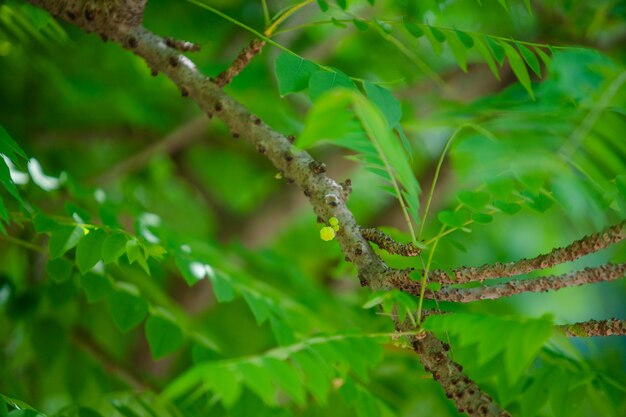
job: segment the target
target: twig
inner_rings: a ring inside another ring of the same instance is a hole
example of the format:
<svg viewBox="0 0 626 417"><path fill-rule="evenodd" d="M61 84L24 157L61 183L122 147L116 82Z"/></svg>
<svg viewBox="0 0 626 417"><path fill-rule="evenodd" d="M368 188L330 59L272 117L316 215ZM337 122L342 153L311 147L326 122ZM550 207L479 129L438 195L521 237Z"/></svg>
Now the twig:
<svg viewBox="0 0 626 417"><path fill-rule="evenodd" d="M543 292L587 284L620 279L626 277L626 264L610 264L594 268L588 268L558 276L549 276L533 279L515 279L508 282L489 286L485 285L473 288L457 288L446 286L436 291L425 290L426 298L435 298L440 301L457 302L465 303L482 300L503 298L526 292ZM420 282L411 280L407 274L397 274L393 276L389 275L390 284L395 288L413 295L419 295L421 287Z"/></svg>
<svg viewBox="0 0 626 417"><path fill-rule="evenodd" d="M409 257L416 256L422 251L411 242L407 243L396 242L392 237L377 229L373 228L361 228L361 233L365 239L378 245L382 249L392 254L397 254Z"/></svg>
<svg viewBox="0 0 626 417"><path fill-rule="evenodd" d="M602 336L626 335L626 320L613 318L612 319L602 320L589 320L589 321L557 326L557 328L563 332L567 337L579 337Z"/></svg>
<svg viewBox="0 0 626 417"><path fill-rule="evenodd" d="M601 232L589 235L563 248L556 248L547 254L543 254L531 259L523 259L516 262L487 264L479 267L462 267L454 270L452 275L443 270L433 270L430 274L430 281L445 284L452 284L472 282L477 281L481 282L487 279L509 277L528 273L578 259L583 256L596 252L620 241L626 237L624 230L626 221L607 228Z"/></svg>
<svg viewBox="0 0 626 417"><path fill-rule="evenodd" d="M260 53L266 42L264 40L254 39L244 48L242 50L230 66L219 74L215 80L215 82L219 87L223 87L230 83L234 77L236 77L250 62L254 57Z"/></svg>

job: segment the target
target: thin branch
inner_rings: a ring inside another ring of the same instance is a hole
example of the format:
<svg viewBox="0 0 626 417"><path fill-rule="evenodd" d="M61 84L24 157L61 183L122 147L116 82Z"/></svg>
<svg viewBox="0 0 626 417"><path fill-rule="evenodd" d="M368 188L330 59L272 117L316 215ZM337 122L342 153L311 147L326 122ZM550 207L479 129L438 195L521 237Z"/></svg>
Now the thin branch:
<svg viewBox="0 0 626 417"><path fill-rule="evenodd" d="M626 221L607 228L601 232L589 235L565 247L553 249L550 253L540 255L534 258L525 259L515 262L487 264L479 267L462 267L454 270L452 275L443 270L435 270L430 273L431 282L438 282L444 284L457 284L477 281L481 282L487 279L509 277L528 273L575 260L583 256L596 252L620 241L626 237L624 229Z"/></svg>
<svg viewBox="0 0 626 417"><path fill-rule="evenodd" d="M135 389L144 391L150 389L156 392L158 388L153 384L144 380L137 372L134 366L127 366L120 363L102 348L85 329L77 327L72 330L72 342L78 347L86 352L93 357L105 368L108 373L117 377L125 383Z"/></svg>
<svg viewBox="0 0 626 417"><path fill-rule="evenodd" d="M361 233L365 239L378 245L382 249L391 254L396 254L409 257L416 256L421 252L421 249L416 246L411 242L407 243L396 242L392 237L375 228L361 228Z"/></svg>
<svg viewBox="0 0 626 417"><path fill-rule="evenodd" d="M533 279L515 279L508 282L488 286L484 285L473 288L456 288L449 286L445 286L436 291L430 290L425 291L426 298L435 298L439 301L458 302L465 303L482 300L503 298L526 292L545 292L569 287L606 281L613 281L626 277L626 264L610 264L594 268L588 268L557 276L549 276ZM391 275L387 274L391 286L413 295L419 295L421 288L420 282L411 280L407 273Z"/></svg>
<svg viewBox="0 0 626 417"><path fill-rule="evenodd" d="M215 82L219 87L223 87L230 83L234 77L236 77L250 62L254 57L260 53L266 42L264 40L254 39L241 51L230 66L219 74L215 80Z"/></svg>
<svg viewBox="0 0 626 417"><path fill-rule="evenodd" d="M603 336L626 335L626 320L614 318L610 319L604 320L592 320L571 324L557 326L557 328L569 337L580 337Z"/></svg>
<svg viewBox="0 0 626 417"><path fill-rule="evenodd" d="M82 8L82 0L29 0L34 3L68 20L68 15L60 12L68 9L73 15L72 22L87 31L97 31L101 36L114 40L144 59L151 69L165 73L187 95L193 98L201 109L209 115L215 114L235 133L239 135L270 160L278 171L283 172L284 176L294 181L301 190L306 190L315 213L324 221L336 216L341 227L336 236L345 255L349 257L357 269L362 284L370 286L374 290L386 288L385 274L389 269L373 250L361 234L361 230L343 199L344 191L340 184L327 176L319 169L321 165L306 152L294 148L289 138L273 130L239 103L225 94L221 88L197 70L196 66L186 57L167 45L163 38L141 27L128 28L124 25L105 24L99 21L97 25L77 14ZM458 407L472 416L509 416L462 373L460 367L447 357L444 346L428 332L424 337L414 340L413 345L421 360L433 373L449 397L453 398Z"/></svg>

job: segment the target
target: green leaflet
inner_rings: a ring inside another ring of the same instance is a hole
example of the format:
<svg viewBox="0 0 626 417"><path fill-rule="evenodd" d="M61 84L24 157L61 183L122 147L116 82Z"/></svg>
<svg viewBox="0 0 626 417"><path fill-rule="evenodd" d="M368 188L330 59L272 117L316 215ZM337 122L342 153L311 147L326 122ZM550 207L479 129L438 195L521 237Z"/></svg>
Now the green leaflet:
<svg viewBox="0 0 626 417"><path fill-rule="evenodd" d="M309 77L318 70L318 66L312 62L289 53L283 53L275 60L275 73L279 86L279 92L281 96L300 91L308 87Z"/></svg>
<svg viewBox="0 0 626 417"><path fill-rule="evenodd" d="M76 263L80 271L83 275L89 271L102 257L102 247L105 240L109 236L101 229L96 229L90 231L78 244L76 250Z"/></svg>
<svg viewBox="0 0 626 417"><path fill-rule="evenodd" d="M88 272L83 276L81 278L81 284L87 296L87 300L91 303L99 301L105 298L114 291L110 281L106 276L105 276Z"/></svg>
<svg viewBox="0 0 626 417"><path fill-rule="evenodd" d="M482 39L482 37L478 35L472 35L472 39L474 40L474 45L485 61L489 68L492 73L497 80L500 80L499 72L495 61L489 50Z"/></svg>
<svg viewBox="0 0 626 417"><path fill-rule="evenodd" d="M394 128L399 125L402 115L402 111L400 103L393 95L390 91L384 88L366 81L363 84L363 85L368 98L378 107L385 116L388 126Z"/></svg>
<svg viewBox="0 0 626 417"><path fill-rule="evenodd" d="M72 271L73 267L73 263L63 258L59 258L57 259L49 259L46 265L45 269L49 277L55 282L59 283L64 281L70 278Z"/></svg>
<svg viewBox="0 0 626 417"><path fill-rule="evenodd" d="M468 49L460 39L457 33L453 32L446 32L446 35L445 35L451 50L454 56L455 60L463 72L467 73L467 54L466 49Z"/></svg>
<svg viewBox="0 0 626 417"><path fill-rule="evenodd" d="M85 236L85 229L81 226L75 225L75 226L58 224L51 229L49 242L50 256L51 259L55 259L61 257L69 250L76 246L81 239Z"/></svg>
<svg viewBox="0 0 626 417"><path fill-rule="evenodd" d="M541 78L541 71L539 61L536 55L528 48L524 45L519 43L515 43L520 52L522 56L528 65L537 76Z"/></svg>
<svg viewBox="0 0 626 417"><path fill-rule="evenodd" d="M182 346L184 339L181 329L172 321L156 315L152 315L147 319L145 327L145 333L152 355L154 359L159 359L178 350Z"/></svg>
<svg viewBox="0 0 626 417"><path fill-rule="evenodd" d="M148 312L148 303L141 297L123 290L121 291L114 291L108 298L108 307L113 320L117 327L124 333L130 330L142 322Z"/></svg>
<svg viewBox="0 0 626 417"><path fill-rule="evenodd" d="M345 88L357 91L357 88L353 81L345 74L337 70L330 71L320 70L311 75L309 82L309 95L312 101L316 101L324 92L336 88Z"/></svg>
<svg viewBox="0 0 626 417"><path fill-rule="evenodd" d="M124 233L114 232L103 241L101 251L102 249L102 258L104 263L107 264L112 262L116 262L126 251L126 243L128 240L128 238Z"/></svg>
<svg viewBox="0 0 626 417"><path fill-rule="evenodd" d="M503 41L501 44L503 47L507 58L511 67L517 78L522 85L527 91L532 99L534 100L534 94L532 88L529 74L525 64L523 60L518 53L513 47Z"/></svg>

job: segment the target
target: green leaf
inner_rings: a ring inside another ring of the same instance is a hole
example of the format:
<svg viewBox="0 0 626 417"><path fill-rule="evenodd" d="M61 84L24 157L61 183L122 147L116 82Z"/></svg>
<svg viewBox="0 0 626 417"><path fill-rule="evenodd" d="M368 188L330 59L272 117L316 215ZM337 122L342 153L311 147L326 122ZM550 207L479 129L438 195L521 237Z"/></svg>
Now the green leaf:
<svg viewBox="0 0 626 417"><path fill-rule="evenodd" d="M553 200L544 194L540 193L535 194L530 191L526 190L521 193L530 200L527 204L530 208L538 212L542 213L546 211L553 206Z"/></svg>
<svg viewBox="0 0 626 417"><path fill-rule="evenodd" d="M122 416L127 417L142 417L134 411L129 407L126 405L122 404L119 400L114 399L109 401L112 405Z"/></svg>
<svg viewBox="0 0 626 417"><path fill-rule="evenodd" d="M7 417L8 413L8 411L6 403L2 397L0 397L0 417Z"/></svg>
<svg viewBox="0 0 626 417"><path fill-rule="evenodd" d="M418 25L408 22L404 21L404 24L405 28L413 37L418 38L424 36L424 32Z"/></svg>
<svg viewBox="0 0 626 417"><path fill-rule="evenodd" d="M292 355L293 360L297 363L302 370L305 376L305 386L311 393L317 402L322 406L326 405L328 394L330 390L330 381L333 376L333 370L328 366L322 366L322 359L312 351L305 350L297 352Z"/></svg>
<svg viewBox="0 0 626 417"><path fill-rule="evenodd" d="M461 42L456 33L452 32L447 32L446 36L448 43L457 63L463 72L467 73L467 57L466 48L462 42Z"/></svg>
<svg viewBox="0 0 626 417"><path fill-rule="evenodd" d="M306 396L300 377L295 369L289 363L270 357L264 357L263 362L264 366L270 371L274 384L281 388L287 395L292 398L294 402L300 406L304 406Z"/></svg>
<svg viewBox="0 0 626 417"><path fill-rule="evenodd" d="M434 37L438 42L442 43L446 41L446 37L444 33L440 30L434 27L430 26L429 27L429 28L431 32Z"/></svg>
<svg viewBox="0 0 626 417"><path fill-rule="evenodd" d="M81 239L85 236L85 230L82 226L60 225L61 224L54 226L50 233L49 246L51 260L61 257L69 250L76 246Z"/></svg>
<svg viewBox="0 0 626 417"><path fill-rule="evenodd" d="M336 70L334 71L329 71L321 70L312 74L309 80L309 95L311 100L315 101L325 92L335 88L345 88L353 90L357 90L356 86L352 80L348 76L341 72Z"/></svg>
<svg viewBox="0 0 626 417"><path fill-rule="evenodd" d="M551 66L552 61L549 55L544 52L540 47L534 47L534 49L537 54L547 68Z"/></svg>
<svg viewBox="0 0 626 417"><path fill-rule="evenodd" d="M249 292L243 292L243 297L247 303L255 318L257 325L261 325L263 323L269 318L270 314L268 307L267 299L263 297L253 293Z"/></svg>
<svg viewBox="0 0 626 417"><path fill-rule="evenodd" d="M375 17L373 19L374 21L384 32L388 34L392 32L393 31L393 27L389 24Z"/></svg>
<svg viewBox="0 0 626 417"><path fill-rule="evenodd" d="M176 324L171 321L156 315L152 315L146 320L145 331L145 335L151 350L152 355L155 360L159 359L176 351L182 346L184 339L182 331Z"/></svg>
<svg viewBox="0 0 626 417"><path fill-rule="evenodd" d="M537 76L541 78L541 71L539 61L536 55L524 45L520 43L515 43L521 53L522 56L528 65Z"/></svg>
<svg viewBox="0 0 626 417"><path fill-rule="evenodd" d="M476 223L481 224L487 224L493 221L493 216L490 215L485 213L473 213L471 217Z"/></svg>
<svg viewBox="0 0 626 417"><path fill-rule="evenodd" d="M105 298L114 291L109 279L105 276L88 272L81 279L81 284L87 296L87 300L91 303L99 301Z"/></svg>
<svg viewBox="0 0 626 417"><path fill-rule="evenodd" d="M19 202L23 207L25 204L18 191L16 186L13 181L11 177L9 168L4 159L0 157L0 182L13 198Z"/></svg>
<svg viewBox="0 0 626 417"><path fill-rule="evenodd" d="M237 378L237 374L234 372L222 366L215 367L212 367L207 376L208 382L216 394L220 395L222 402L226 408L232 408L237 402L241 394L241 386Z"/></svg>
<svg viewBox="0 0 626 417"><path fill-rule="evenodd" d="M485 37L488 46L499 65L503 65L505 54L505 50L503 46L504 42L500 42L499 40L495 40L488 36Z"/></svg>
<svg viewBox="0 0 626 417"><path fill-rule="evenodd" d="M402 116L402 112L400 103L389 90L364 80L363 85L368 98L381 110L387 121L388 126L395 128L399 123Z"/></svg>
<svg viewBox="0 0 626 417"><path fill-rule="evenodd" d="M443 50L443 46L442 44L445 40L445 36L440 30L435 29L434 33L432 27L428 25L422 27L425 35L432 47L435 54L440 55Z"/></svg>
<svg viewBox="0 0 626 417"><path fill-rule="evenodd" d="M463 45L468 49L472 48L474 45L474 39L470 35L465 32L455 29L455 33Z"/></svg>
<svg viewBox="0 0 626 417"><path fill-rule="evenodd" d="M490 201L490 197L488 193L480 191L462 191L457 194L457 199L471 209L479 211L487 205Z"/></svg>
<svg viewBox="0 0 626 417"><path fill-rule="evenodd" d="M141 245L137 239L131 239L126 242L126 252L128 260L131 265L136 261L148 275L150 275L150 271L143 253L141 249Z"/></svg>
<svg viewBox="0 0 626 417"><path fill-rule="evenodd" d="M105 239L102 245L102 258L104 263L107 264L112 262L116 262L126 251L126 244L128 240L127 236L122 233L114 232L109 236Z"/></svg>
<svg viewBox="0 0 626 417"><path fill-rule="evenodd" d="M272 382L272 376L269 370L265 367L263 363L257 360L258 361L243 361L236 363L236 367L243 379L244 384L253 392L261 398L265 404L272 406L277 405L275 388Z"/></svg>
<svg viewBox="0 0 626 417"><path fill-rule="evenodd" d="M354 26L360 31L366 31L370 28L369 27L366 21L359 19L354 18L353 21Z"/></svg>
<svg viewBox="0 0 626 417"><path fill-rule="evenodd" d="M310 76L318 70L318 66L312 62L290 53L285 52L278 56L275 62L275 73L279 86L279 93L281 96L300 91L306 88L309 82Z"/></svg>
<svg viewBox="0 0 626 417"><path fill-rule="evenodd" d="M218 302L228 302L233 300L235 296L235 290L232 285L230 277L221 271L218 271L214 274L208 274L209 278L213 286L213 290L216 298Z"/></svg>
<svg viewBox="0 0 626 417"><path fill-rule="evenodd" d="M508 176L497 176L499 177L489 178L486 183L487 188L496 198L501 199L505 199L509 197L516 189L515 180Z"/></svg>
<svg viewBox="0 0 626 417"><path fill-rule="evenodd" d="M520 211L521 210L521 206L519 204L515 203L510 203L502 201L495 201L491 204L506 214L513 215Z"/></svg>
<svg viewBox="0 0 626 417"><path fill-rule="evenodd" d="M28 157L18 144L14 141L5 129L0 124L0 154L3 154L11 160L16 166L20 167L20 157L27 161Z"/></svg>
<svg viewBox="0 0 626 417"><path fill-rule="evenodd" d="M46 264L45 268L46 272L51 279L56 283L60 283L70 278L73 267L73 263L68 260L61 258L56 259L50 259Z"/></svg>
<svg viewBox="0 0 626 417"><path fill-rule="evenodd" d="M474 45L485 61L495 78L499 81L500 77L498 69L494 60L489 50L479 35L471 35L474 41Z"/></svg>
<svg viewBox="0 0 626 417"><path fill-rule="evenodd" d="M316 0L319 7L322 12L324 12L328 11L329 7L329 6L326 0Z"/></svg>
<svg viewBox="0 0 626 417"><path fill-rule="evenodd" d="M347 0L336 0L337 5L343 10L346 10L347 8Z"/></svg>
<svg viewBox="0 0 626 417"><path fill-rule="evenodd" d="M76 262L81 274L85 274L100 261L102 254L102 247L105 240L109 236L101 229L96 229L90 231L78 244L76 250Z"/></svg>
<svg viewBox="0 0 626 417"><path fill-rule="evenodd" d="M510 65L517 78L522 85L527 91L532 99L534 100L534 92L533 94L530 78L526 66L524 62L517 51L513 47L506 43L502 43L503 46Z"/></svg>
<svg viewBox="0 0 626 417"><path fill-rule="evenodd" d="M142 298L125 291L116 291L108 297L108 307L113 320L117 327L123 332L127 332L142 322L148 312L148 303Z"/></svg>
<svg viewBox="0 0 626 417"><path fill-rule="evenodd" d="M508 8L508 6L506 2L506 0L497 0L500 5L510 14L510 12Z"/></svg>
<svg viewBox="0 0 626 417"><path fill-rule="evenodd" d="M469 213L465 210L454 211L450 210L445 210L438 213L438 218L441 223L448 226L458 228L464 227L464 224L468 221L470 217Z"/></svg>

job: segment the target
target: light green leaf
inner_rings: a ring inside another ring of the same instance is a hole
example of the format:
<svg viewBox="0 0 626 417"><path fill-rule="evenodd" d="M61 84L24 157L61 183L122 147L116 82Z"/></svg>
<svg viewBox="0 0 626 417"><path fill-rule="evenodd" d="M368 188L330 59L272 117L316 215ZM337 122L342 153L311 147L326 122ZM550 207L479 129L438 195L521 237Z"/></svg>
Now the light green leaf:
<svg viewBox="0 0 626 417"><path fill-rule="evenodd" d="M70 278L73 267L73 263L68 260L61 258L56 259L50 259L46 264L45 269L48 275L54 282L59 283L64 281Z"/></svg>
<svg viewBox="0 0 626 417"><path fill-rule="evenodd" d="M275 385L279 387L288 395L292 398L294 402L300 406L305 405L305 392L299 375L292 365L285 361L283 361L270 357L265 357L263 360L263 364L270 372Z"/></svg>
<svg viewBox="0 0 626 417"><path fill-rule="evenodd" d="M210 373L208 371L206 378L208 383L216 394L220 395L222 402L226 408L232 408L237 402L241 394L241 386L237 377L238 375L234 372L222 366L211 367Z"/></svg>
<svg viewBox="0 0 626 417"><path fill-rule="evenodd" d="M307 388L311 393L317 402L322 406L326 404L329 391L330 391L330 381L333 376L332 368L322 365L323 361L318 356L312 357L315 353L311 351L300 351L292 355L293 360L299 365L305 375L305 383Z"/></svg>
<svg viewBox="0 0 626 417"><path fill-rule="evenodd" d="M279 92L281 96L300 91L306 88L309 82L310 76L318 70L318 66L312 62L290 53L283 53L275 60L275 73L279 86Z"/></svg>
<svg viewBox="0 0 626 417"><path fill-rule="evenodd" d="M517 78L522 85L528 92L531 98L534 100L534 92L533 94L530 78L526 66L524 62L517 51L513 47L506 43L501 43L504 49L510 65Z"/></svg>
<svg viewBox="0 0 626 417"><path fill-rule="evenodd" d="M440 31L428 25L423 27L424 34L429 41L432 47L435 54L440 55L443 50L442 42L446 41L445 40L445 35Z"/></svg>
<svg viewBox="0 0 626 417"><path fill-rule="evenodd" d="M510 203L502 201L494 201L492 204L497 208L506 214L512 215L515 214L521 210L521 206L519 204L515 203Z"/></svg>
<svg viewBox="0 0 626 417"><path fill-rule="evenodd" d="M465 210L453 211L449 210L445 210L438 213L438 218L441 223L448 226L453 227L459 228L464 227L464 224L468 221L470 217L469 213Z"/></svg>
<svg viewBox="0 0 626 417"><path fill-rule="evenodd" d="M481 224L487 224L493 221L493 216L490 215L485 213L473 213L471 217L476 223Z"/></svg>
<svg viewBox="0 0 626 417"><path fill-rule="evenodd" d="M552 61L549 55L545 53L542 49L538 47L534 47L535 52L536 52L539 57L543 62L547 69L548 68L552 65L551 64Z"/></svg>
<svg viewBox="0 0 626 417"><path fill-rule="evenodd" d="M148 303L142 298L125 291L116 291L108 297L108 307L113 320L117 327L123 332L127 332L142 322L148 312Z"/></svg>
<svg viewBox="0 0 626 417"><path fill-rule="evenodd" d="M479 191L462 191L457 194L457 199L464 204L470 208L474 210L480 210L486 206L489 203L490 197L488 193Z"/></svg>
<svg viewBox="0 0 626 417"><path fill-rule="evenodd" d="M263 323L269 318L270 314L268 307L268 300L263 297L256 294L252 294L251 292L243 292L243 297L247 303L255 318L257 325L261 325Z"/></svg>
<svg viewBox="0 0 626 417"><path fill-rule="evenodd" d="M169 320L152 314L146 321L145 329L145 333L152 355L154 359L159 359L176 351L182 346L184 339L182 331L176 324Z"/></svg>
<svg viewBox="0 0 626 417"><path fill-rule="evenodd" d="M337 70L329 71L321 70L312 74L309 80L309 95L311 100L315 101L325 92L332 89L341 87L353 90L357 90L356 86L352 80L345 74Z"/></svg>
<svg viewBox="0 0 626 417"><path fill-rule="evenodd" d="M235 290L232 285L232 280L229 276L224 273L217 270L215 274L209 274L209 278L213 286L213 290L215 295L218 302L228 302L233 300L235 296Z"/></svg>
<svg viewBox="0 0 626 417"><path fill-rule="evenodd" d="M501 42L490 37L486 35L485 39L489 48L499 65L503 65L505 54L505 50L503 46L507 43Z"/></svg>
<svg viewBox="0 0 626 417"><path fill-rule="evenodd" d="M446 36L448 43L457 63L463 72L467 73L467 57L466 48L459 38L456 33L452 32L447 32Z"/></svg>
<svg viewBox="0 0 626 417"><path fill-rule="evenodd" d="M130 264L137 262L148 275L150 275L150 271L143 253L141 249L141 245L137 239L131 239L126 242L126 252L128 260Z"/></svg>
<svg viewBox="0 0 626 417"><path fill-rule="evenodd" d="M81 239L85 236L85 231L82 226L61 225L59 224L51 230L49 242L50 256L51 259L55 259L61 257L69 250L76 246Z"/></svg>
<svg viewBox="0 0 626 417"><path fill-rule="evenodd" d="M126 251L126 244L128 240L126 234L114 232L109 236L105 239L102 245L102 258L104 263L107 264L112 262L116 262Z"/></svg>
<svg viewBox="0 0 626 417"><path fill-rule="evenodd" d="M102 254L102 247L105 240L109 236L101 229L96 229L90 231L78 244L76 250L76 262L80 271L83 275L100 261Z"/></svg>
<svg viewBox="0 0 626 417"><path fill-rule="evenodd" d="M277 404L276 397L276 392L272 380L271 372L266 368L262 362L258 361L253 362L249 361L244 361L236 363L236 367L242 377L244 383L248 388L262 399L264 403L270 406L274 406Z"/></svg>

